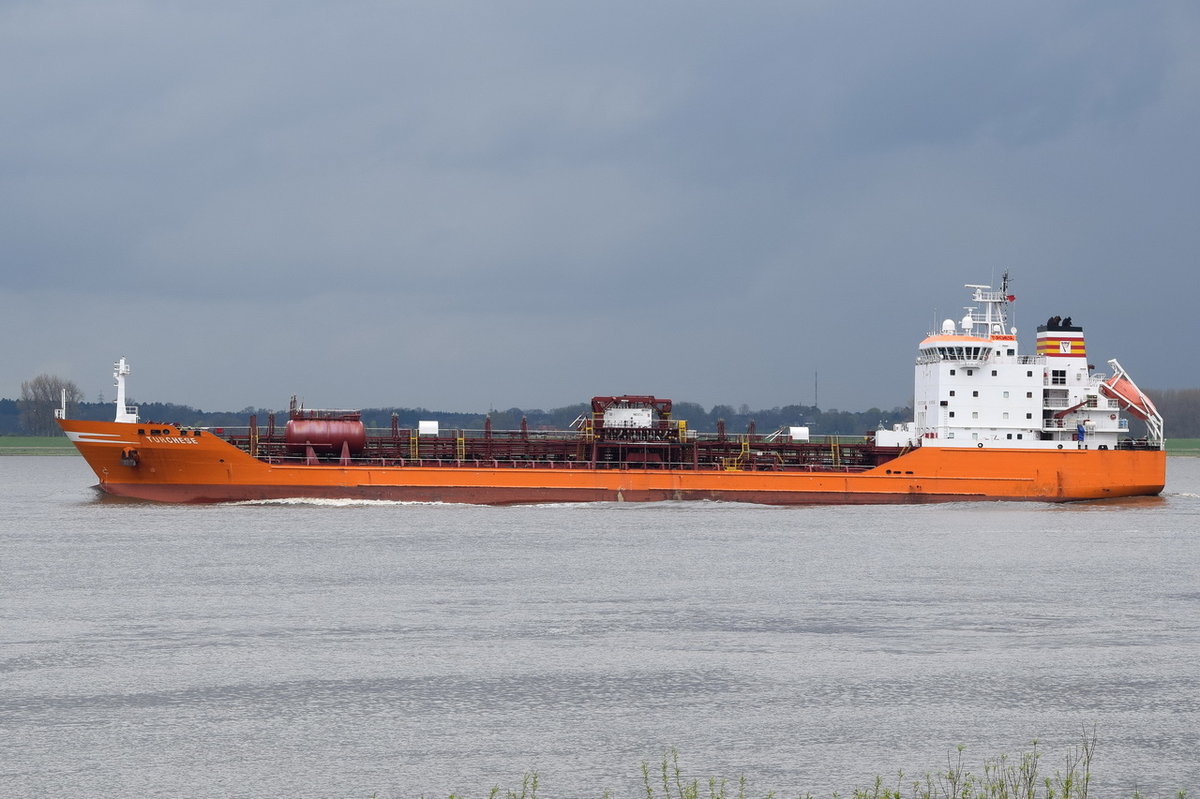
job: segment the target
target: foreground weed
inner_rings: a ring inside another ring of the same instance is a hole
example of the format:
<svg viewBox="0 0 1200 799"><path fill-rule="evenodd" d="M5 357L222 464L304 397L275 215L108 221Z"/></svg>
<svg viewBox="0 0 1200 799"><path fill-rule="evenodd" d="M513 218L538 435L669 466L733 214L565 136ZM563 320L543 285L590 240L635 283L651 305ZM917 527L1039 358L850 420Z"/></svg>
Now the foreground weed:
<svg viewBox="0 0 1200 799"><path fill-rule="evenodd" d="M912 779L900 770L892 788L880 776L868 787L855 789L849 794L832 793L832 799L1091 799L1092 764L1098 744L1096 730L1085 731L1081 743L1068 748L1059 768L1047 773L1043 768L1044 758L1040 740L1034 739L1028 750L1015 757L1005 754L983 760L981 773L970 771L965 762L965 746L957 746L947 754L945 768ZM742 774L734 782L722 777L693 778L686 776L680 764L678 750L672 747L655 767L645 760L641 764L643 799L750 799L748 779ZM519 792L493 787L487 799L537 799L539 776L536 771L524 775ZM1130 799L1151 799L1135 789ZM754 796L760 799L777 799L774 792ZM604 790L601 799L616 799L609 790ZM1178 791L1173 799L1188 799L1185 791ZM811 793L795 795L797 799L814 799ZM469 799L466 795L454 793L448 799Z"/></svg>
<svg viewBox="0 0 1200 799"><path fill-rule="evenodd" d="M1091 766L1098 742L1095 728L1085 732L1081 744L1070 747L1066 753L1062 769L1046 775L1041 769L1042 753L1037 739L1032 741L1031 748L1016 760L1005 755L983 761L982 777L974 774L963 765L964 747L959 746L948 756L946 771L929 774L911 784L910 799L1088 799L1091 780ZM904 799L898 789L892 795L882 794L879 799ZM876 793L857 792L858 799L875 799Z"/></svg>
<svg viewBox="0 0 1200 799"><path fill-rule="evenodd" d="M706 782L707 792L702 792L701 781L695 778L689 780L685 778L679 764L677 749L673 748L663 756L660 766L658 780L651 780L651 766L644 760L641 766L646 799L747 799L747 781L745 775L739 776L737 783L737 793L732 795L728 791L730 786L727 780L723 778L709 777ZM655 782L661 783L661 794L655 792ZM775 799L774 791L765 795L764 799Z"/></svg>

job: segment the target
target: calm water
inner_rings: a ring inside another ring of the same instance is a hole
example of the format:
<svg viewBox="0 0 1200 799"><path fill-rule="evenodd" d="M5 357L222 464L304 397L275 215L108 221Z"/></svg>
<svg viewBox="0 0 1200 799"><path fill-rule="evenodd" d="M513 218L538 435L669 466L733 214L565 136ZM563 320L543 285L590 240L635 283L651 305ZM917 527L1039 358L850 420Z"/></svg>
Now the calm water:
<svg viewBox="0 0 1200 799"><path fill-rule="evenodd" d="M547 797L637 795L640 763L674 746L694 776L748 774L754 794L847 791L883 775L937 769L958 743L975 771L985 756L1017 752L1040 737L1051 772L1085 728L1097 728L1096 796L1200 792L1200 459L1171 459L1168 490L1162 499L1072 506L982 503L922 507L788 509L709 503L488 508L441 505L290 503L184 507L100 500L82 459L3 457L0 468L0 796L245 796L328 797L484 795L492 785L517 786L524 771L537 770Z"/></svg>

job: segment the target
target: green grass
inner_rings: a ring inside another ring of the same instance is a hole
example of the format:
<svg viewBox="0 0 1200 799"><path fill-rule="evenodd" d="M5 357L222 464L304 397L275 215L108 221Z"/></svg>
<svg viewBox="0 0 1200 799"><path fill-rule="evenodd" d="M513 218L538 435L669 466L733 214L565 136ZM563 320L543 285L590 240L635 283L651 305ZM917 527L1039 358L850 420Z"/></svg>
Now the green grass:
<svg viewBox="0 0 1200 799"><path fill-rule="evenodd" d="M1042 763L1044 755L1036 739L1028 750L1016 757L1004 755L984 759L978 771L973 771L964 764L965 747L959 746L949 753L943 767L913 775L900 772L890 781L878 776L868 787L856 787L844 792L832 792L832 799L1089 799L1092 780L1092 762L1096 752L1098 740L1094 731L1084 735L1080 744L1069 747L1065 753L1050 759L1056 766L1049 770ZM794 796L798 799L815 799L811 793L780 793L752 788L745 775L734 779L719 777L696 778L685 774L680 764L677 750L671 749L655 766L646 761L641 764L642 788L634 795L639 799L782 799ZM487 799L537 799L542 783L538 772L525 773L519 789L493 787L486 795ZM1129 795L1130 799L1151 799L1135 789ZM470 799L470 794L450 793L448 799ZM619 799L607 789L597 799ZM1186 799L1186 793L1181 790L1173 793L1173 799ZM553 786L547 782L546 789L553 796Z"/></svg>
<svg viewBox="0 0 1200 799"><path fill-rule="evenodd" d="M0 455L66 455L77 454L77 450L68 438L64 436L43 437L39 436L0 436Z"/></svg>
<svg viewBox="0 0 1200 799"><path fill-rule="evenodd" d="M1166 448L1169 455L1200 455L1200 439L1193 438L1189 439L1166 439Z"/></svg>

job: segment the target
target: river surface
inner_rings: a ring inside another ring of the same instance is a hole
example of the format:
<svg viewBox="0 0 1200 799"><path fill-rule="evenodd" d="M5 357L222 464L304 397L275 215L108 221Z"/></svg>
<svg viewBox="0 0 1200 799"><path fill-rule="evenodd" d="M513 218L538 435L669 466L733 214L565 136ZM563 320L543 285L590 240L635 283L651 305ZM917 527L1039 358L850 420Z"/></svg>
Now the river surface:
<svg viewBox="0 0 1200 799"><path fill-rule="evenodd" d="M689 776L748 776L751 796L847 793L883 774L890 785L943 767L956 745L977 775L985 757L1025 752L1036 737L1049 775L1093 727L1100 741L1093 763L1093 796L1200 794L1200 459L1172 458L1163 497L1089 504L987 503L902 507L781 508L714 503L552 505L506 508L416 504L311 502L178 506L103 499L82 458L0 457L0 796L446 797L452 790L483 797L493 785L519 788L523 773L537 770L544 797L645 796L639 766L674 746Z"/></svg>

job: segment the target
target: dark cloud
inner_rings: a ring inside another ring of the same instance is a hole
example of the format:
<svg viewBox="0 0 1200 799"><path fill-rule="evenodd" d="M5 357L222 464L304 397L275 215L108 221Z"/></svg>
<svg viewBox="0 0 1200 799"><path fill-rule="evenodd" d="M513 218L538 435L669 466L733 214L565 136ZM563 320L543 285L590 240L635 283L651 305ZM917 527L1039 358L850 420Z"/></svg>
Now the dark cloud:
<svg viewBox="0 0 1200 799"><path fill-rule="evenodd" d="M985 282L1012 268L1022 331L1055 312L1087 324L1092 352L1120 357L1144 386L1192 386L1151 320L1167 317L1187 337L1199 332L1181 286L1194 259L1199 12L1189 3L846 4L838 3L244 3L184 4L0 3L0 217L6 338L29 343L10 350L0 395L15 396L21 380L48 369L106 391L108 362L129 355L140 396L217 408L280 404L296 389L318 404L419 404L461 409L567 404L597 393L653 391L699 402L769 405L812 401L813 372L821 372L821 403L852 409L908 402L914 344L939 315L960 315L965 282Z"/></svg>

